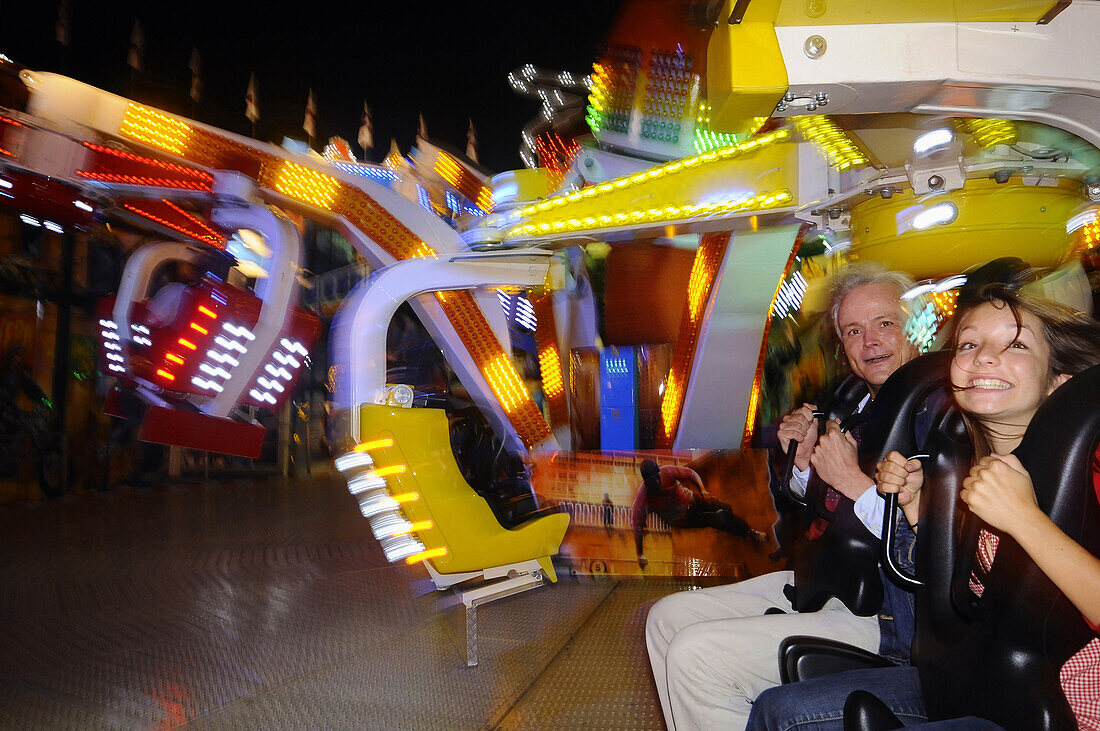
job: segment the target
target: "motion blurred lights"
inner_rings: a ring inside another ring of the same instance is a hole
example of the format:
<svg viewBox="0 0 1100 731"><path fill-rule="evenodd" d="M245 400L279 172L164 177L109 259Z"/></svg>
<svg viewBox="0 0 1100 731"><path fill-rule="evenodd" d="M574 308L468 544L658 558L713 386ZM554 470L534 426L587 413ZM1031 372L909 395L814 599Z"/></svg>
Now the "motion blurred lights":
<svg viewBox="0 0 1100 731"><path fill-rule="evenodd" d="M418 184L417 186L418 201L421 206L429 211L433 211L433 206L429 192L422 186Z"/></svg>
<svg viewBox="0 0 1100 731"><path fill-rule="evenodd" d="M960 274L943 279L935 285L933 291L937 293L942 293L962 287L967 282L967 276Z"/></svg>
<svg viewBox="0 0 1100 731"><path fill-rule="evenodd" d="M1067 234L1071 234L1084 227L1097 222L1098 218L1098 213L1097 209L1093 208L1073 216L1068 219L1066 227Z"/></svg>
<svg viewBox="0 0 1100 731"><path fill-rule="evenodd" d="M777 294L772 310L773 315L780 318L784 317L789 313L798 311L808 287L807 283L800 271L795 271L790 278L781 285Z"/></svg>
<svg viewBox="0 0 1100 731"><path fill-rule="evenodd" d="M743 143L722 148L672 162L627 176L611 180L565 195L552 197L523 209L520 214L524 217L553 208L561 207L576 201L599 196L603 194L632 187L673 174L687 174L696 167L740 156L764 147L786 141L790 136L789 130L781 129L766 135L752 139Z"/></svg>
<svg viewBox="0 0 1100 731"><path fill-rule="evenodd" d="M35 218L26 214L21 214L19 217L22 222L27 225L35 227L41 227L42 224Z"/></svg>
<svg viewBox="0 0 1100 731"><path fill-rule="evenodd" d="M950 129L940 128L922 134L914 140L913 148L913 152L918 155L927 153L935 149L951 143L954 139L954 134Z"/></svg>
<svg viewBox="0 0 1100 731"><path fill-rule="evenodd" d="M331 208L340 184L336 179L299 164L282 160L272 186L277 192L326 210Z"/></svg>
<svg viewBox="0 0 1100 731"><path fill-rule="evenodd" d="M728 215L735 212L761 210L783 206L794 198L789 190L781 189L752 196L745 195L728 200L702 204L674 205L606 214L599 216L576 217L520 226L508 234L509 239L532 234L539 236L632 225Z"/></svg>
<svg viewBox="0 0 1100 731"><path fill-rule="evenodd" d="M360 467L371 466L373 461L369 454L355 452L343 455L335 459L335 465L338 471L344 472L350 469Z"/></svg>
<svg viewBox="0 0 1100 731"><path fill-rule="evenodd" d="M369 178L381 183L387 185L395 181L399 178L393 171L383 167L376 167L371 165L348 162L337 161L333 161L333 165L340 170L361 177Z"/></svg>
<svg viewBox="0 0 1100 731"><path fill-rule="evenodd" d="M831 237L823 237L823 241L826 255L832 255L851 249L851 241L850 237L836 240L830 240Z"/></svg>
<svg viewBox="0 0 1100 731"><path fill-rule="evenodd" d="M870 164L870 160L860 149L856 143L835 123L827 116L820 115L794 117L794 125L803 138L819 147L830 164L836 166L839 171Z"/></svg>
<svg viewBox="0 0 1100 731"><path fill-rule="evenodd" d="M192 131L189 125L162 113L155 109L131 102L128 106L119 130L123 135L178 155L183 155L189 143Z"/></svg>
<svg viewBox="0 0 1100 731"><path fill-rule="evenodd" d="M977 144L984 150L1001 144L1008 145L1014 144L1019 140L1015 125L1012 121L1000 119L971 119L957 120L960 127L971 135Z"/></svg>
<svg viewBox="0 0 1100 731"><path fill-rule="evenodd" d="M448 549L444 546L431 548L409 556L405 558L405 562L410 565L434 558L442 557L447 555Z"/></svg>
<svg viewBox="0 0 1100 731"><path fill-rule="evenodd" d="M915 230L925 230L936 225L944 225L955 221L958 215L958 207L952 202L941 202L917 213L910 219L908 228Z"/></svg>

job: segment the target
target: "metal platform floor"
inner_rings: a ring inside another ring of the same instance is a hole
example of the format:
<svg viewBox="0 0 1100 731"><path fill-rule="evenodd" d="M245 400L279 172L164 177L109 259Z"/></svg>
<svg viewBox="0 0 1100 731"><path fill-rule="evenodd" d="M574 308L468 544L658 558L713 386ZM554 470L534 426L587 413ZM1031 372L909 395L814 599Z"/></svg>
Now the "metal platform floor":
<svg viewBox="0 0 1100 731"><path fill-rule="evenodd" d="M338 476L308 478L221 480L69 496L50 501L20 501L0 508L0 728L322 728L391 729L556 728L659 729L663 726L644 647L643 628L648 605L684 582L561 575L560 582L486 605L478 611L480 665L466 668L464 610L430 587L424 568L389 564Z"/></svg>

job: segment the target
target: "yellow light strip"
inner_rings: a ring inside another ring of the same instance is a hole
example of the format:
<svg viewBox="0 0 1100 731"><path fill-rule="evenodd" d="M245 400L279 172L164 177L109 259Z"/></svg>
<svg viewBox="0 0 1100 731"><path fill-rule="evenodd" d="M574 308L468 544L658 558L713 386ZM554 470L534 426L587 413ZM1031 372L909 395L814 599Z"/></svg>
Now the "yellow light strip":
<svg viewBox="0 0 1100 731"><path fill-rule="evenodd" d="M491 188L481 183L475 176L462 166L453 157L440 150L437 154L434 169L437 174L483 210L487 212L491 212L493 204Z"/></svg>
<svg viewBox="0 0 1100 731"><path fill-rule="evenodd" d="M763 210L782 206L794 200L791 192L786 188L775 191L719 202L696 204L674 205L580 218L561 219L549 222L524 224L508 232L508 238L535 235L546 235L640 224L687 220L750 210Z"/></svg>
<svg viewBox="0 0 1100 731"><path fill-rule="evenodd" d="M1014 144L1019 140L1015 125L1010 120L994 119L983 119L967 118L957 120L960 127L972 136L975 142L984 150L1001 144L1008 145Z"/></svg>
<svg viewBox="0 0 1100 731"><path fill-rule="evenodd" d="M506 412L511 413L522 400L520 393L526 393L526 389L514 368L505 354L501 353L490 361L482 370L494 392L500 401Z"/></svg>
<svg viewBox="0 0 1100 731"><path fill-rule="evenodd" d="M390 496L394 501L400 504L414 502L420 499L420 494L416 492L410 492Z"/></svg>
<svg viewBox="0 0 1100 731"><path fill-rule="evenodd" d="M390 537L397 537L431 529L434 523L430 520L418 521L420 522L411 523L408 527L392 532Z"/></svg>
<svg viewBox="0 0 1100 731"><path fill-rule="evenodd" d="M754 377L748 405L744 430L740 449L746 450L750 448L755 429L759 405L767 346L775 303L781 287L786 280L795 262L796 257L802 242L803 235L805 230L805 226L797 235L787 262L781 275L778 280L772 299L767 310L767 316L762 335Z"/></svg>
<svg viewBox="0 0 1100 731"><path fill-rule="evenodd" d="M593 72L591 76L592 83L590 96L588 98L593 108L602 113L606 110L606 91L610 84L609 76L606 68L599 62L593 64Z"/></svg>
<svg viewBox="0 0 1100 731"><path fill-rule="evenodd" d="M341 183L334 178L293 162L283 161L276 172L272 187L278 192L295 199L326 210L330 210Z"/></svg>
<svg viewBox="0 0 1100 731"><path fill-rule="evenodd" d="M375 476L382 477L397 474L403 474L407 469L406 465L400 464L385 467L375 468L374 472Z"/></svg>
<svg viewBox="0 0 1100 731"><path fill-rule="evenodd" d="M470 292L466 291L436 292L437 298L459 336L516 430L526 446L531 447L552 436L551 430L509 359L501 347Z"/></svg>
<svg viewBox="0 0 1100 731"><path fill-rule="evenodd" d="M695 170L699 166L733 158L790 139L790 130L780 129L766 135L754 138L742 143L721 148L698 155L678 160L628 176L615 179L565 195L552 197L522 209L520 213L521 217L525 217L577 201L591 198L675 174L683 175L694 174Z"/></svg>
<svg viewBox="0 0 1100 731"><path fill-rule="evenodd" d="M394 438L382 438L384 439L375 440L368 442L358 444L353 449L354 452L366 452L371 450L387 448L394 446Z"/></svg>
<svg viewBox="0 0 1100 731"><path fill-rule="evenodd" d="M946 292L932 292L931 295L933 302L942 315L941 321L953 315L957 307L957 301L959 294L958 290L950 290Z"/></svg>
<svg viewBox="0 0 1100 731"><path fill-rule="evenodd" d="M658 435L658 448L671 448L678 426L702 322L699 316L708 301L730 239L730 232L704 234L697 251L689 281L689 307L685 309L673 354L671 368L661 404L661 429ZM693 315L691 305L693 298L696 303L697 310Z"/></svg>
<svg viewBox="0 0 1100 731"><path fill-rule="evenodd" d="M539 349L539 360L543 381L543 387L547 397L555 397L564 394L564 384L559 356L556 347L551 344Z"/></svg>
<svg viewBox="0 0 1100 731"><path fill-rule="evenodd" d="M433 548L411 555L405 559L406 563L410 565L434 558L442 557L447 555L448 549L444 546Z"/></svg>
<svg viewBox="0 0 1100 731"><path fill-rule="evenodd" d="M850 137L835 123L828 116L800 116L793 118L793 123L803 138L819 146L825 154L828 161L842 171L854 167L870 164L870 159Z"/></svg>
<svg viewBox="0 0 1100 731"><path fill-rule="evenodd" d="M693 324L697 323L700 314L707 301L715 271L715 262L708 258L696 255L689 277L688 292L688 319Z"/></svg>
<svg viewBox="0 0 1100 731"><path fill-rule="evenodd" d="M192 128L180 120L162 113L155 109L131 102L128 106L119 129L121 135L183 157L191 139Z"/></svg>
<svg viewBox="0 0 1100 731"><path fill-rule="evenodd" d="M565 424L568 420L568 405L565 394L565 387L561 359L558 349L552 299L549 293L530 298L537 320L535 336L538 354L543 391L546 398L550 419L553 424Z"/></svg>
<svg viewBox="0 0 1100 731"><path fill-rule="evenodd" d="M437 253L433 247L424 242L420 242L413 250L410 254L410 258L424 258L437 256Z"/></svg>

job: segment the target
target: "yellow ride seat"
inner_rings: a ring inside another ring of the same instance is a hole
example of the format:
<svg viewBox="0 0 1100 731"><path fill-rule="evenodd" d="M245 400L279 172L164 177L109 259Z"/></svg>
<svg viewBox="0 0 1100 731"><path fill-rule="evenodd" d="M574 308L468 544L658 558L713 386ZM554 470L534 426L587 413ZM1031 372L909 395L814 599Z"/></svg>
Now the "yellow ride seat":
<svg viewBox="0 0 1100 731"><path fill-rule="evenodd" d="M412 524L424 526L414 532L428 550L445 547L447 553L429 559L436 571L442 574L473 572L533 560L537 561L550 581L558 580L550 558L557 553L569 522L568 514L556 513L529 520L512 529L506 529L499 524L485 500L472 489L462 476L451 449L447 418L444 410L428 408L397 408L381 405L365 405L360 410L361 442L368 445L385 444L392 440L392 446L373 446L368 449L376 470L404 466L404 471L386 473L387 489L392 496L420 495L417 499L402 498L401 509Z"/></svg>

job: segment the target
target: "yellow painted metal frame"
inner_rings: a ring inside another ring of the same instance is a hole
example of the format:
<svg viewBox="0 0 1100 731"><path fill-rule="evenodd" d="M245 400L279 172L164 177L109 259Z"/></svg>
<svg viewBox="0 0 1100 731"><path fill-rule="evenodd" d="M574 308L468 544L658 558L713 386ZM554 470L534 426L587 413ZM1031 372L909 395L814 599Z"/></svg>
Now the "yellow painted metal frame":
<svg viewBox="0 0 1100 731"><path fill-rule="evenodd" d="M568 514L556 513L529 521L512 530L501 527L487 504L464 480L452 453L446 413L440 409L420 408L402 409L379 405L366 405L360 409L361 436L378 471L397 464L407 465L406 470L385 476L390 495L418 492L420 498L400 505L405 517L414 524L431 521L431 526L418 531L417 536L429 552L445 547L445 555L428 558L439 573L449 574L476 571L536 559L550 581L558 580L550 557L557 553L569 522ZM393 446L369 449L369 443L392 438Z"/></svg>
<svg viewBox="0 0 1100 731"><path fill-rule="evenodd" d="M669 163L567 194L552 197L522 209L523 222L506 232L509 238L545 237L577 232L592 232L659 224L692 223L735 212L763 210L796 205L793 192L798 186L797 144L790 142L791 130L781 129L745 142Z"/></svg>
<svg viewBox="0 0 1100 731"><path fill-rule="evenodd" d="M878 2L871 0L783 0L774 17L775 26L820 26L865 24L959 22L1010 22L1035 23L1056 4L1053 0L923 0L919 2Z"/></svg>
<svg viewBox="0 0 1100 731"><path fill-rule="evenodd" d="M962 190L939 194L916 196L909 189L896 193L889 199L874 197L853 206L851 216L852 238L851 256L857 259L872 259L922 278L963 271L971 266L1003 256L1016 256L1037 267L1056 266L1073 242L1066 232L1066 223L1086 200L1080 183L1062 178L1056 186L1025 185L1015 176L1003 185L989 179L969 179ZM904 229L902 223L918 211L941 203L953 203L958 209L957 219L946 225L934 225L922 230Z"/></svg>
<svg viewBox="0 0 1100 731"><path fill-rule="evenodd" d="M878 0L756 0L748 4L743 17L735 25L728 22L737 0L727 0L719 14L719 21L712 33L707 52L707 98L710 109L709 128L717 132L743 134L751 128L753 117L769 117L790 85L775 27L805 26L809 36L817 26L911 23L1014 22L1033 24L1055 5L1052 0L930 0L919 2L882 2Z"/></svg>
<svg viewBox="0 0 1100 731"><path fill-rule="evenodd" d="M773 23L780 3L776 0L750 3L741 23L732 25L727 22L736 0L729 0L722 9L719 22L712 33L707 52L707 100L709 107L709 128L717 132L745 133L753 118L770 116L789 86L787 71Z"/></svg>

